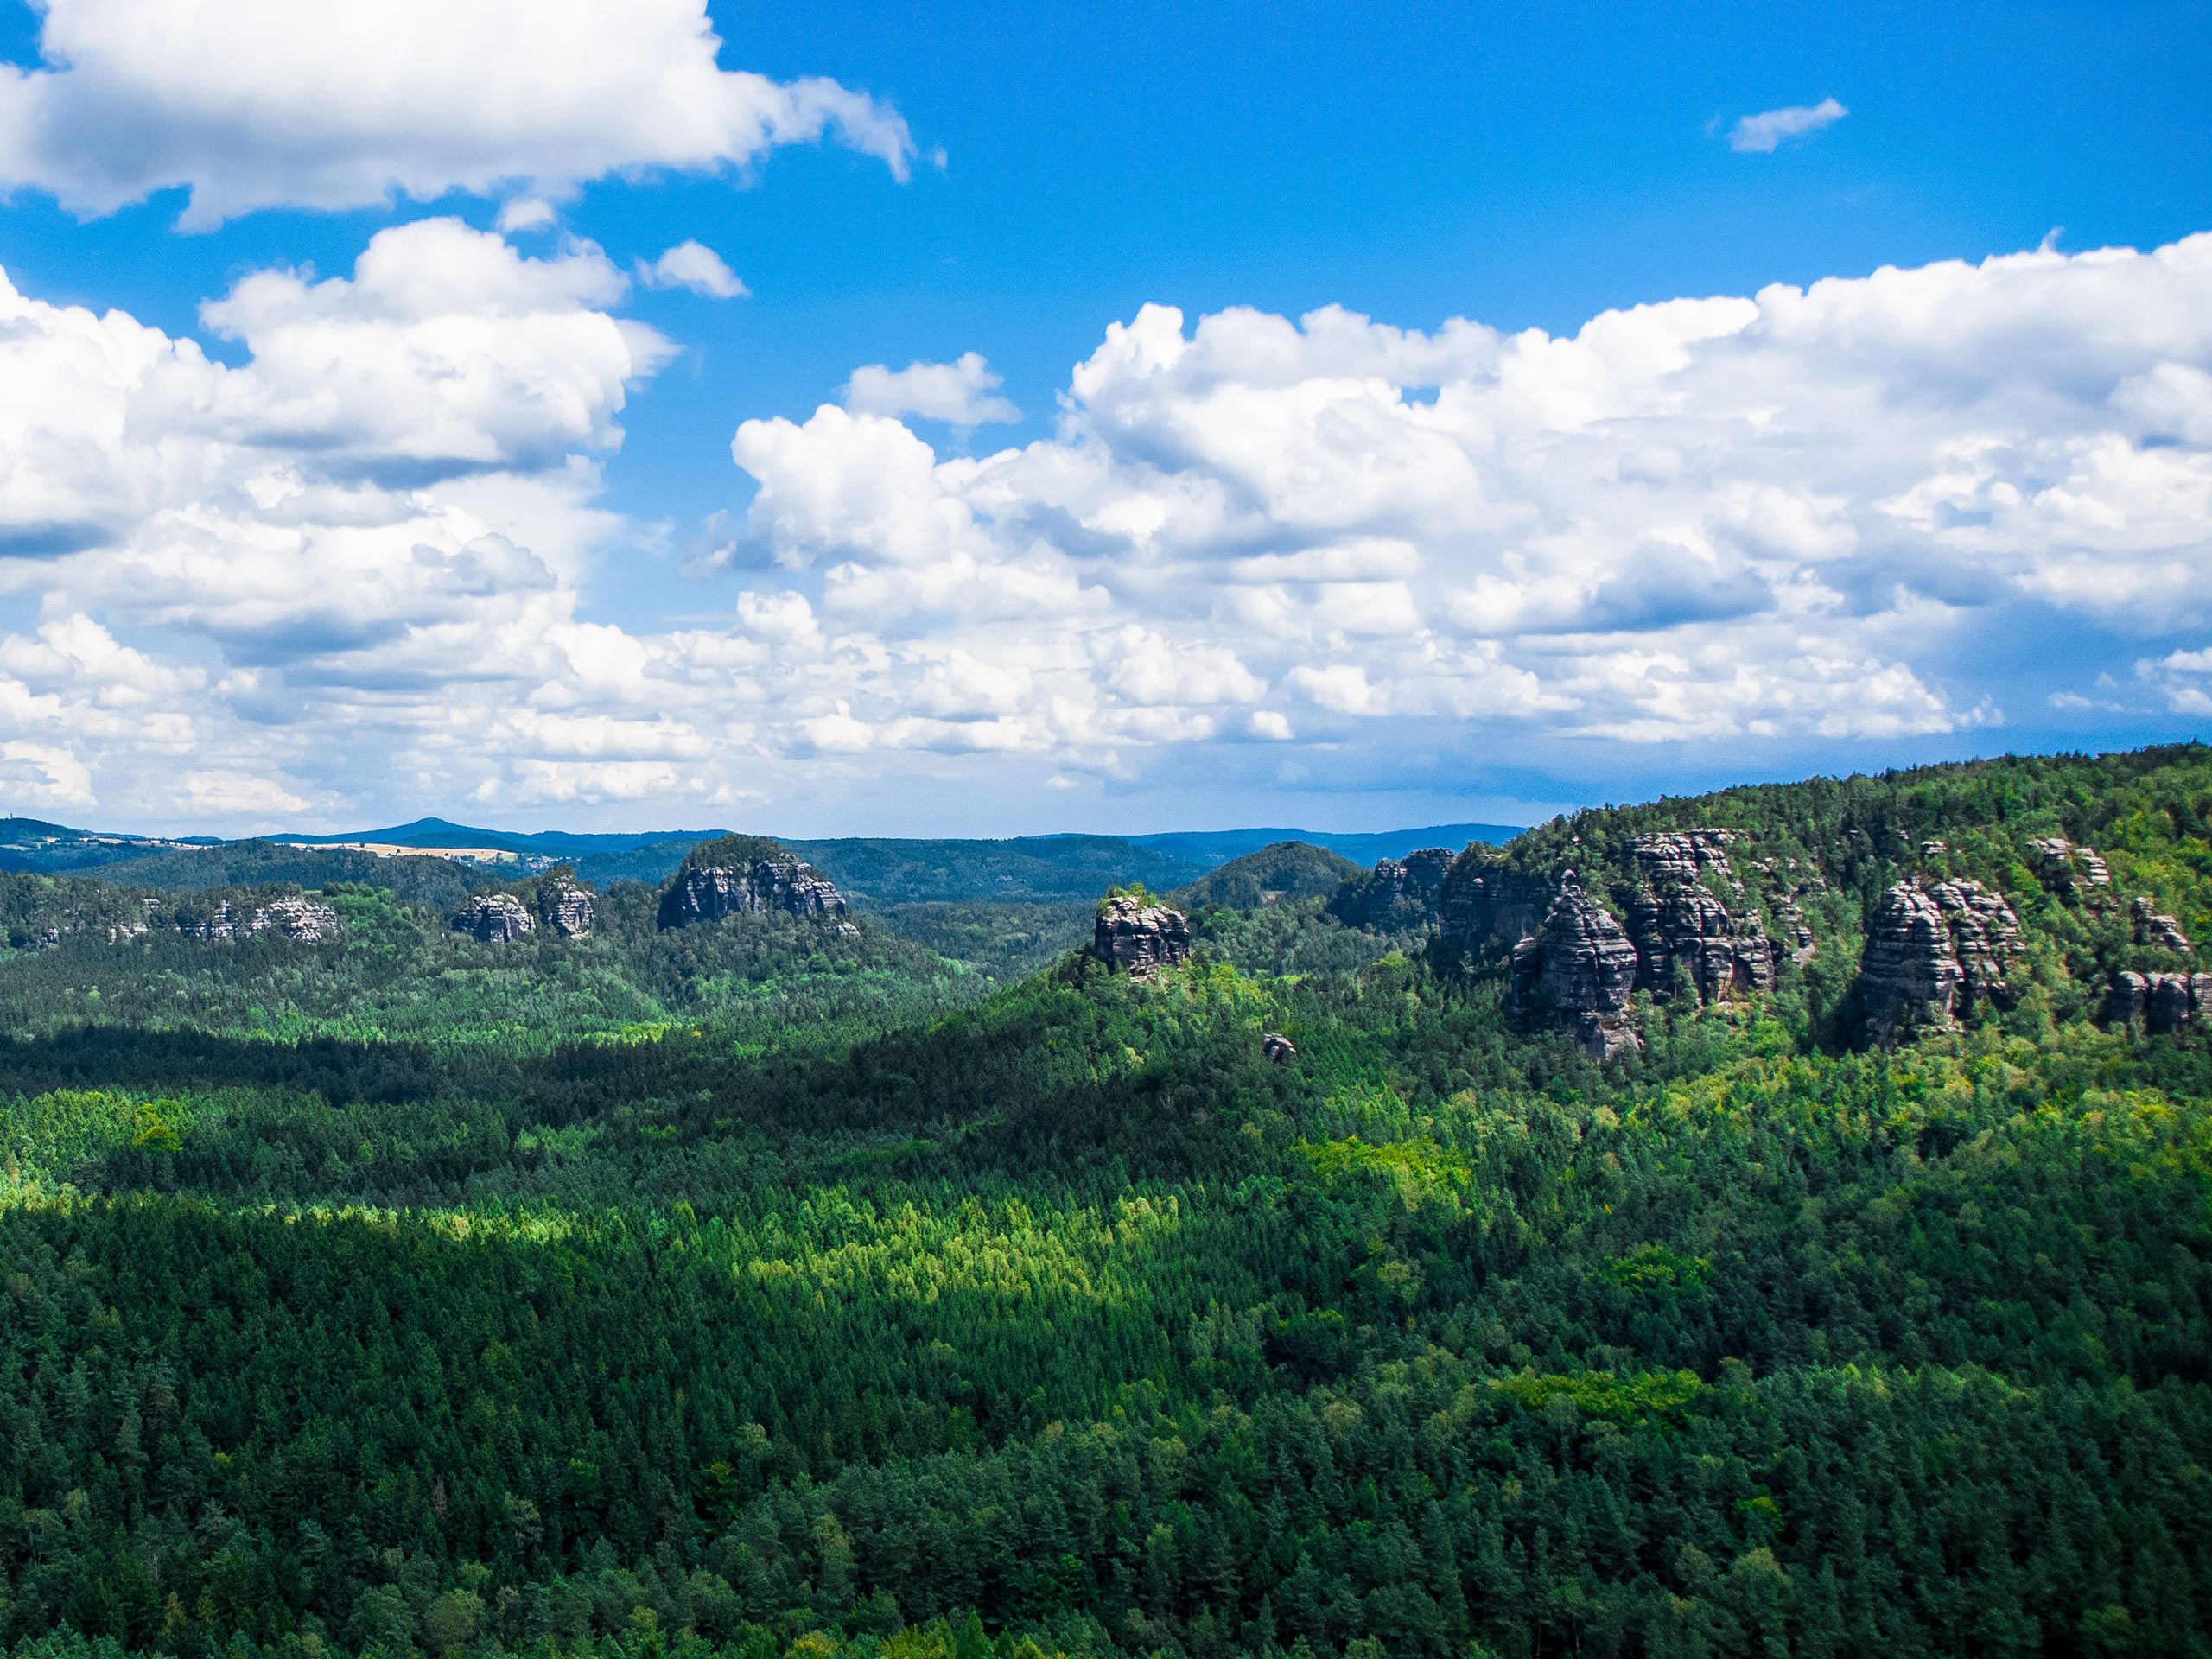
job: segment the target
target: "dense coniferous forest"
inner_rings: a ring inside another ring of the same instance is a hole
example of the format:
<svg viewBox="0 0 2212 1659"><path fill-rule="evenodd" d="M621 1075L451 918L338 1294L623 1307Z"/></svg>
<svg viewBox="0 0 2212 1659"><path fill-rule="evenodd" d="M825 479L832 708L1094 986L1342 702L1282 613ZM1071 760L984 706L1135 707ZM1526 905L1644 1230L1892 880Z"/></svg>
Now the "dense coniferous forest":
<svg viewBox="0 0 2212 1659"><path fill-rule="evenodd" d="M2158 1021L2113 999L2124 976L2191 975L2212 930L2212 751L2191 746L2125 755L2007 760L1586 811L1462 857L1442 900L1344 903L1379 880L1313 849L1266 849L1185 887L1192 959L1141 978L1092 958L1066 900L934 899L836 921L767 911L666 929L655 887L607 883L588 935L480 942L448 925L459 895L265 882L186 894L92 876L0 875L0 1632L19 1655L322 1656L1039 1659L1048 1654L1393 1659L1554 1655L2212 1654L2212 1013ZM1776 943L1770 976L1707 996L1687 969L1627 999L1624 1044L1599 1058L1497 944L1454 934L1439 904L1575 879L1634 928L1638 846L1707 830L1730 831L1711 896ZM1863 969L1893 889L1975 884L2011 918L2003 977L1945 1017L1881 1023ZM335 938L199 937L180 926L292 898L330 907Z"/></svg>

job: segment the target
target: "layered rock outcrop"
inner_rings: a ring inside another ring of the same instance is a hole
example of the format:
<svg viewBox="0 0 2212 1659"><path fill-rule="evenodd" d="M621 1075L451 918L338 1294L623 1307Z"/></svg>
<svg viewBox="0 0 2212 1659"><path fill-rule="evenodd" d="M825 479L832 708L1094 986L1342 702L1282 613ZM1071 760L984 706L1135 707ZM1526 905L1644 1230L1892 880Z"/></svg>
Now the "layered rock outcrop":
<svg viewBox="0 0 2212 1659"><path fill-rule="evenodd" d="M450 918L451 930L467 934L480 943L492 944L513 942L535 931L536 922L529 909L512 893L496 892L474 895L463 908Z"/></svg>
<svg viewBox="0 0 2212 1659"><path fill-rule="evenodd" d="M1446 944L1478 950L1488 942L1497 941L1508 947L1540 931L1548 916L1559 884L1540 874L1517 869L1471 849L1456 860L1446 874L1439 899L1439 935Z"/></svg>
<svg viewBox="0 0 2212 1659"><path fill-rule="evenodd" d="M1865 946L1858 986L1866 1016L1866 1034L1872 1042L1887 1045L1907 1027L1948 1024L1977 1006L2009 1001L2005 973L2020 944L2018 918L2003 899L1970 880L1923 886L1903 882L1885 892Z"/></svg>
<svg viewBox="0 0 2212 1659"><path fill-rule="evenodd" d="M255 934L273 931L296 943L321 943L337 938L341 931L339 916L334 907L302 899L280 899L255 911L247 931Z"/></svg>
<svg viewBox="0 0 2212 1659"><path fill-rule="evenodd" d="M1617 1053L1637 1040L1625 1019L1629 995L1639 989L1663 998L1675 994L1678 975L1701 1001L1713 1001L1772 988L1778 952L1753 901L1727 860L1731 831L1708 830L1637 837L1628 844L1626 880L1617 885L1626 925L1569 870L1550 878L1513 868L1502 860L1470 851L1454 863L1440 886L1438 932L1442 942L1473 951L1502 945L1511 956L1516 1006L1530 1011L1541 1003L1594 1055ZM1811 937L1794 912L1802 950L1809 953Z"/></svg>
<svg viewBox="0 0 2212 1659"><path fill-rule="evenodd" d="M2074 844L2063 836L2031 839L2029 845L2040 878L2049 889L2069 899L2076 898L2082 887L2110 889L2109 867L2092 849Z"/></svg>
<svg viewBox="0 0 2212 1659"><path fill-rule="evenodd" d="M1535 1001L1549 1012L1553 1023L1572 1033L1586 1052L1601 1060L1639 1046L1626 1018L1629 998L1636 984L1639 961L1635 947L1613 916L1583 889L1574 872L1564 872L1540 931L1517 943L1512 957L1516 1001L1525 1006Z"/></svg>
<svg viewBox="0 0 2212 1659"><path fill-rule="evenodd" d="M1412 851L1403 860L1381 860L1366 877L1348 885L1330 905L1331 912L1348 926L1402 928L1427 925L1438 920L1444 885L1456 855L1448 849L1438 848Z"/></svg>
<svg viewBox="0 0 2212 1659"><path fill-rule="evenodd" d="M797 918L842 920L848 906L831 880L786 853L719 857L709 853L706 859L681 869L663 897L658 918L661 928L678 927L736 916L781 912Z"/></svg>
<svg viewBox="0 0 2212 1659"><path fill-rule="evenodd" d="M1109 966L1140 978L1190 960L1192 937L1187 918L1180 912L1133 895L1115 895L1100 901L1091 953Z"/></svg>
<svg viewBox="0 0 2212 1659"><path fill-rule="evenodd" d="M2130 910L2133 939L2137 945L2184 955L2193 954L2193 946L2174 916L2153 912L2152 902L2148 897L2138 897L2131 900Z"/></svg>
<svg viewBox="0 0 2212 1659"><path fill-rule="evenodd" d="M229 901L220 901L205 917L179 918L179 932L187 937L211 939L232 939L255 937L272 931L294 942L312 944L337 939L342 930L335 908L303 899L279 899L245 915L236 912Z"/></svg>
<svg viewBox="0 0 2212 1659"><path fill-rule="evenodd" d="M538 887L537 914L539 923L556 936L566 938L588 938L594 925L594 913L592 894L576 883L548 880Z"/></svg>
<svg viewBox="0 0 2212 1659"><path fill-rule="evenodd" d="M2212 973L2145 973L2123 971L2113 974L2105 1002L2104 1017L2109 1022L2129 1023L2140 1019L2150 1034L2165 1034L2193 1021L2212 1021Z"/></svg>
<svg viewBox="0 0 2212 1659"><path fill-rule="evenodd" d="M1636 988L1662 995L1671 991L1676 963L1682 965L1701 1002L1773 988L1776 950L1726 856L1731 834L1724 830L1642 836L1630 843L1639 880L1628 908L1627 931L1637 956ZM1716 896L1710 884L1726 884L1735 903L1732 908Z"/></svg>

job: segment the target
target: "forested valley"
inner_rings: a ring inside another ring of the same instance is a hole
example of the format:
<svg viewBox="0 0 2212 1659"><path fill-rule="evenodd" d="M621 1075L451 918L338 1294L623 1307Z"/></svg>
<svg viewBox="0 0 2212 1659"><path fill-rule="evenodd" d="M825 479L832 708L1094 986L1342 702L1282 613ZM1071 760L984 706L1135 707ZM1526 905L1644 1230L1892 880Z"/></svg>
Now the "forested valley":
<svg viewBox="0 0 2212 1659"><path fill-rule="evenodd" d="M769 842L703 842L658 885L553 873L461 896L422 876L158 889L95 875L0 874L0 1633L16 1656L617 1659L1474 1658L1499 1655L2212 1655L2212 750L2195 745L2101 757L2011 759L1587 810L1491 846L1362 868L1295 843L1238 859L1163 898L1188 921L1189 955L1137 973L1090 950L1094 906L975 899L854 912ZM1158 918L1164 901L1116 888L1099 913Z"/></svg>

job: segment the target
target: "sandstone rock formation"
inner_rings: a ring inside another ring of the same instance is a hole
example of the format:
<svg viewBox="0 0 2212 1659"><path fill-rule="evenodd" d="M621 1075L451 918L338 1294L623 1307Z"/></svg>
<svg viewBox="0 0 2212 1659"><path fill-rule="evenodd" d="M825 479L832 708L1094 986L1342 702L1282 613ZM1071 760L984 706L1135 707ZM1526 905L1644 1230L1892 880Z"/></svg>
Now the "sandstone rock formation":
<svg viewBox="0 0 2212 1659"><path fill-rule="evenodd" d="M2153 912L2149 897L2137 897L2131 900L2130 912L2134 941L2138 945L2183 954L2193 954L2193 947L2174 916Z"/></svg>
<svg viewBox="0 0 2212 1659"><path fill-rule="evenodd" d="M1514 868L1471 848L1452 864L1439 899L1439 934L1444 943L1477 950L1493 939L1510 948L1517 941L1532 937L1543 926L1558 887L1542 875Z"/></svg>
<svg viewBox="0 0 2212 1659"><path fill-rule="evenodd" d="M1131 895L1115 895L1100 901L1094 937L1093 955L1104 963L1141 978L1188 960L1192 951L1192 938L1187 918L1179 911Z"/></svg>
<svg viewBox="0 0 2212 1659"><path fill-rule="evenodd" d="M566 938L582 938L591 934L595 914L591 893L576 883L548 880L538 887L537 918L541 924L556 935Z"/></svg>
<svg viewBox="0 0 2212 1659"><path fill-rule="evenodd" d="M1635 1044L1625 1014L1629 994L1638 988L1664 998L1675 993L1677 963L1700 1001L1716 1001L1772 988L1778 951L1743 883L1728 862L1729 830L1707 830L1637 837L1629 844L1624 926L1570 870L1550 879L1471 849L1452 865L1442 885L1438 905L1440 939L1473 951L1502 945L1511 956L1516 1007L1532 1009L1541 991L1555 1023L1575 1033L1588 1051L1603 1057ZM1813 937L1793 906L1784 919L1796 936L1800 961L1810 954Z"/></svg>
<svg viewBox="0 0 2212 1659"><path fill-rule="evenodd" d="M1904 882L1885 892L1863 953L1859 984L1870 1040L1885 1045L1894 1040L1900 1029L1911 1025L1944 1025L1979 1004L2005 1001L2009 994L2004 973L2019 946L2018 919L2001 898L1971 880L1940 882L1926 887Z"/></svg>
<svg viewBox="0 0 2212 1659"><path fill-rule="evenodd" d="M321 943L339 938L341 923L334 908L301 898L276 899L268 906L256 910L247 930L256 934L274 930L296 943Z"/></svg>
<svg viewBox="0 0 2212 1659"><path fill-rule="evenodd" d="M755 842L753 846L772 850L747 852L739 848L724 857L711 845L694 854L701 861L681 869L662 899L658 922L664 929L714 921L730 916L781 912L800 918L843 918L848 906L831 880L772 843Z"/></svg>
<svg viewBox="0 0 2212 1659"><path fill-rule="evenodd" d="M1445 880L1456 856L1449 849L1439 848L1412 851L1402 860L1381 860L1368 876L1346 887L1330 908L1347 926L1405 927L1423 925L1436 921Z"/></svg>
<svg viewBox="0 0 2212 1659"><path fill-rule="evenodd" d="M219 901L202 919L180 918L177 928L183 936L210 939L246 939L273 930L293 942L311 944L336 939L342 931L335 908L300 898L286 898L255 909L250 916L239 916L228 900Z"/></svg>
<svg viewBox="0 0 2212 1659"><path fill-rule="evenodd" d="M2108 1022L2126 1023L2141 1019L2150 1034L2164 1034L2194 1020L2212 1021L2212 973L2169 974L2123 971L2113 974L2104 1007L2104 1017Z"/></svg>
<svg viewBox="0 0 2212 1659"><path fill-rule="evenodd" d="M1557 1023L1594 1058L1604 1059L1639 1045L1626 1020L1627 1001L1637 979L1637 951L1611 913L1586 893L1572 870L1562 873L1559 891L1530 949L1516 948L1516 980L1525 985L1533 968L1535 982Z"/></svg>
<svg viewBox="0 0 2212 1659"><path fill-rule="evenodd" d="M1772 989L1776 950L1726 859L1727 830L1704 830L1639 837L1630 844L1640 880L1629 908L1628 931L1637 957L1636 988L1664 995L1671 989L1675 963L1683 963L1701 1001L1719 1001L1733 995ZM1736 903L1733 911L1716 897L1707 882L1726 883Z"/></svg>
<svg viewBox="0 0 2212 1659"><path fill-rule="evenodd" d="M1261 1039L1262 1051L1267 1058L1277 1064L1287 1064L1298 1054L1298 1050L1287 1037L1279 1033L1269 1032L1262 1033Z"/></svg>
<svg viewBox="0 0 2212 1659"><path fill-rule="evenodd" d="M474 895L463 909L452 917L449 924L454 931L468 934L482 944L513 942L535 930L536 923L528 908L512 893L496 892Z"/></svg>
<svg viewBox="0 0 2212 1659"><path fill-rule="evenodd" d="M2062 836L2031 839L2029 844L2041 879L2049 888L2068 900L2077 897L2080 887L2110 888L2110 876L2107 865L2093 849L2072 843Z"/></svg>

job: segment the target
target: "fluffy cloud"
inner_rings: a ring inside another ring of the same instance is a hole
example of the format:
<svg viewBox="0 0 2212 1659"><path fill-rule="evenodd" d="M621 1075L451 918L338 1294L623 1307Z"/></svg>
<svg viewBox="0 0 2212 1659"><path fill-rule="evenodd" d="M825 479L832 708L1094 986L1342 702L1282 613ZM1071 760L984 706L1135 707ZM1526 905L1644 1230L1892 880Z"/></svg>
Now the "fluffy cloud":
<svg viewBox="0 0 2212 1659"><path fill-rule="evenodd" d="M0 772L21 800L171 822L193 803L243 822L470 798L501 810L652 803L653 819L812 791L1142 784L1162 774L1353 784L1548 763L1566 741L1615 757L1660 745L1887 741L1988 726L2020 688L1999 652L2080 667L2082 685L2049 676L2024 700L2088 715L2124 702L2178 721L2212 706L2212 236L2143 254L2038 252L1607 313L1567 337L1455 321L1423 334L1327 307L1296 321L1240 308L1186 321L1159 306L1114 327L1072 374L1051 436L981 456L940 453L895 416L975 414L995 384L982 359L855 373L843 404L740 426L730 453L759 486L741 525L715 524L721 618L654 630L591 619L581 597L625 540L596 498L630 387L668 359L668 343L616 315L626 284L597 249L573 241L530 260L497 237L435 220L382 232L346 276L253 273L202 314L245 358L235 367L124 315L52 307L0 285L0 587L39 613L0 641Z"/></svg>
<svg viewBox="0 0 2212 1659"><path fill-rule="evenodd" d="M51 0L40 41L49 67L27 71L0 65L0 189L42 188L78 214L104 214L167 187L191 188L186 223L202 226L278 204L338 210L378 204L402 194L428 201L455 189L484 194L517 181L556 194L613 171L655 168L697 172L746 167L774 146L834 136L905 177L915 147L897 112L828 79L782 82L716 67L717 41L701 0L631 0L620 7L508 0L389 0L375 6L306 6L275 0L176 5L168 0Z"/></svg>
<svg viewBox="0 0 2212 1659"><path fill-rule="evenodd" d="M992 395L1003 378L989 371L985 358L970 351L951 364L915 362L896 373L880 364L855 369L845 391L846 405L857 414L894 417L909 414L961 427L971 427L986 423L1014 423L1021 419L1020 411L1007 398Z"/></svg>
<svg viewBox="0 0 2212 1659"><path fill-rule="evenodd" d="M1739 153L1772 153L1783 140L1820 130L1850 113L1847 109L1832 96L1812 106L1791 106L1778 108L1741 118L1728 135L1731 149Z"/></svg>
<svg viewBox="0 0 2212 1659"><path fill-rule="evenodd" d="M749 290L717 254L696 240L687 240L665 251L657 261L648 264L641 259L637 262L639 279L648 287L661 289L683 288L705 298L721 299L748 297Z"/></svg>
<svg viewBox="0 0 2212 1659"><path fill-rule="evenodd" d="M942 726L902 719L945 647L1022 675L1026 693L965 708L994 737L1069 758L1234 734L1344 741L1355 730L1443 721L1624 741L1882 739L1967 730L2002 718L1999 692L1954 666L1980 628L2046 628L2075 642L2212 628L2211 236L2155 252L2034 253L1605 314L1570 337L1502 334L1462 321L1421 335L1328 307L1296 321L1243 309L1200 319L1149 306L1077 366L1053 438L979 459L940 457L887 415L914 407L856 375L848 409L741 426L732 453L760 481L747 535L789 572L820 573L814 620L830 641L801 680L881 746L954 741ZM2172 708L2195 708L2193 681L2171 676Z"/></svg>

